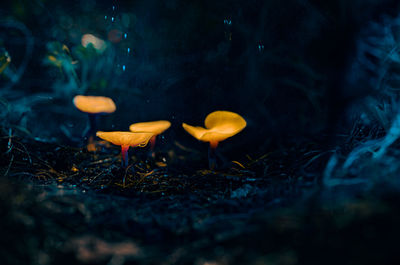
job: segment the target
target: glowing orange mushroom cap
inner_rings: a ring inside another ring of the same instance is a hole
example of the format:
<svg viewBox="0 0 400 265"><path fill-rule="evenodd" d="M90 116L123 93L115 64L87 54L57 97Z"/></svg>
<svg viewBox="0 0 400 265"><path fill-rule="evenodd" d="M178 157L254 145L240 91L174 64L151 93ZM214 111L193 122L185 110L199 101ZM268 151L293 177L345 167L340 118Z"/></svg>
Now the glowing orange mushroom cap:
<svg viewBox="0 0 400 265"><path fill-rule="evenodd" d="M116 109L116 108L115 104L111 98L99 96L88 96L78 95L74 97L73 102L74 104L80 111L92 114L103 113L113 113Z"/></svg>
<svg viewBox="0 0 400 265"><path fill-rule="evenodd" d="M235 135L241 131L245 128L247 124L243 117L238 114L228 111L216 111L211 113L206 117L205 122L205 128L197 126L193 126L183 123L183 128L190 134L197 139L201 141L213 143L217 143Z"/></svg>
<svg viewBox="0 0 400 265"><path fill-rule="evenodd" d="M118 131L108 132L98 131L95 135L102 139L112 143L112 144L122 146L129 146L133 147L138 146L145 146L153 135L152 133L138 133L128 132Z"/></svg>
<svg viewBox="0 0 400 265"><path fill-rule="evenodd" d="M171 126L171 122L164 120L159 120L161 121L144 122L132 124L130 125L129 130L132 132L149 132L154 134L152 135L158 135L162 133L166 130Z"/></svg>

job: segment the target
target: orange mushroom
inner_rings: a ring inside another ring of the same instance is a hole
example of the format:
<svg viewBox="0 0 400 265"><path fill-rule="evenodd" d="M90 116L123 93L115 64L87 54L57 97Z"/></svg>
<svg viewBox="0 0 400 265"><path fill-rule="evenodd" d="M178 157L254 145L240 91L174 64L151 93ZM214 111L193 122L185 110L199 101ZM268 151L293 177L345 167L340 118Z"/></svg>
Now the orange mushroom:
<svg viewBox="0 0 400 265"><path fill-rule="evenodd" d="M150 139L150 143L151 149L152 151L155 145L157 135L161 134L171 126L171 122L164 120L159 120L161 121L144 122L132 124L130 125L129 130L132 132L148 132L153 134L152 138Z"/></svg>
<svg viewBox="0 0 400 265"><path fill-rule="evenodd" d="M84 132L84 136L89 138L88 150L93 152L95 148L92 142L96 131L98 115L106 113L113 113L116 109L115 104L111 98L100 96L90 96L78 95L73 98L73 103L77 109L88 114L89 120L89 126L85 133Z"/></svg>
<svg viewBox="0 0 400 265"><path fill-rule="evenodd" d="M209 158L210 168L214 168L216 163L215 154L215 150L219 143L224 140L235 135L241 131L245 128L247 124L243 117L233 112L227 111L216 111L211 113L206 117L205 122L205 128L197 126L192 126L185 123L182 124L183 128L190 134L197 139L201 141L210 143L210 147Z"/></svg>
<svg viewBox="0 0 400 265"><path fill-rule="evenodd" d="M128 163L128 151L129 147L134 147L138 146L143 147L148 143L150 139L153 135L152 133L138 133L118 131L108 132L99 131L95 134L102 139L112 143L112 144L121 146L122 164L123 167L127 167Z"/></svg>
<svg viewBox="0 0 400 265"><path fill-rule="evenodd" d="M80 111L91 114L108 113L113 113L116 109L116 108L115 104L111 98L100 96L90 96L78 95L74 97L73 102L74 104Z"/></svg>

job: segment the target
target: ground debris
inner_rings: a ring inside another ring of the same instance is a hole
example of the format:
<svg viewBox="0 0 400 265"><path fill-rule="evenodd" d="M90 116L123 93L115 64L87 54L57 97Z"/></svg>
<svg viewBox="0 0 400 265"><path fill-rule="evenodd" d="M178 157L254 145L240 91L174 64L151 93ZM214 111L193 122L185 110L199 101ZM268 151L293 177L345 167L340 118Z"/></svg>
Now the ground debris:
<svg viewBox="0 0 400 265"><path fill-rule="evenodd" d="M144 153L130 157L133 162L126 170L121 168L117 150L91 153L84 148L73 148L34 142L23 142L25 148L4 149L1 170L6 173L0 181L0 211L6 214L1 221L1 226L13 234L6 233L2 240L7 240L7 259L4 264L22 263L33 264L38 260L43 264L262 264L320 264L326 258L316 255L309 255L308 249L318 249L318 253L333 254L323 239L328 237L341 246L342 242L358 242L361 235L369 236L375 242L388 242L389 236L385 231L398 234L398 196L375 199L370 196L359 197L356 201L342 200L333 204L325 203L315 191L318 187L318 175L314 170L326 155L314 146L289 149L242 161L222 170L213 171L204 169L184 170L172 163L158 164ZM387 248L370 256L386 261L385 257L393 257L392 248ZM371 230L367 220L376 220L381 226L373 228L383 233L363 233ZM369 257L360 255L354 264L362 264ZM6 136L0 144L7 147L9 140ZM327 264L337 264L337 260L333 259ZM13 138L14 146L21 140Z"/></svg>

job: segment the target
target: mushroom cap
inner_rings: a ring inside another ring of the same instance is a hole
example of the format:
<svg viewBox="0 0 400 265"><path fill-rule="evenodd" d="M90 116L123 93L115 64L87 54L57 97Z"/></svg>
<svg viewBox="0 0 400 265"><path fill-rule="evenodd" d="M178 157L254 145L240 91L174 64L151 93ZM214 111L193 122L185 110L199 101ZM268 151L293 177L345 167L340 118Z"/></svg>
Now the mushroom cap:
<svg viewBox="0 0 400 265"><path fill-rule="evenodd" d="M105 41L91 34L84 34L81 39L81 43L83 47L87 48L89 44L92 44L95 49L100 52L103 52L107 47L107 45Z"/></svg>
<svg viewBox="0 0 400 265"><path fill-rule="evenodd" d="M211 113L206 117L205 122L205 128L197 126L192 126L185 123L182 124L183 128L190 134L197 139L201 141L208 142L219 142L224 140L235 135L241 131L245 128L247 124L243 117L238 114L228 111L216 111Z"/></svg>
<svg viewBox="0 0 400 265"><path fill-rule="evenodd" d="M144 122L132 124L130 125L129 130L132 132L149 132L154 134L152 135L158 135L162 133L166 130L171 126L171 122L164 120L159 120L161 121Z"/></svg>
<svg viewBox="0 0 400 265"><path fill-rule="evenodd" d="M152 133L138 133L119 131L108 132L98 131L95 135L102 139L112 143L112 144L122 146L129 146L133 147L138 146L145 146L153 135Z"/></svg>
<svg viewBox="0 0 400 265"><path fill-rule="evenodd" d="M73 102L74 104L80 111L92 114L105 113L113 113L116 109L116 108L115 104L111 98L100 96L90 96L78 95L74 97Z"/></svg>

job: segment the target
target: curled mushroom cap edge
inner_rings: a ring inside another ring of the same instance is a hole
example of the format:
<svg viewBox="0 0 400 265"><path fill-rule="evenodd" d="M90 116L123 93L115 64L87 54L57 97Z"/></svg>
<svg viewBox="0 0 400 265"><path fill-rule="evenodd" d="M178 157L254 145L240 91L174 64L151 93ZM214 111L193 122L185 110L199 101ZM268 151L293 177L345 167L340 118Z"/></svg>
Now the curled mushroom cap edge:
<svg viewBox="0 0 400 265"><path fill-rule="evenodd" d="M235 135L244 129L247 125L247 124L243 117L236 113L228 111L216 111L211 113L206 117L205 122L205 128L198 126L192 126L185 123L182 124L183 128L190 134L197 139L201 141L217 144L217 143Z"/></svg>

